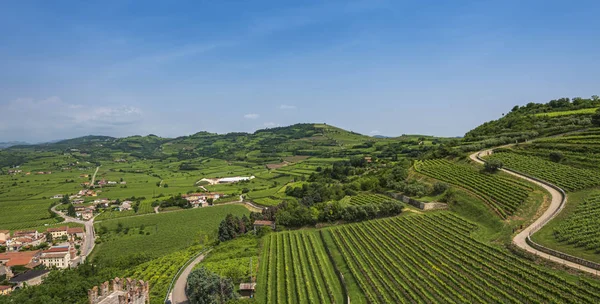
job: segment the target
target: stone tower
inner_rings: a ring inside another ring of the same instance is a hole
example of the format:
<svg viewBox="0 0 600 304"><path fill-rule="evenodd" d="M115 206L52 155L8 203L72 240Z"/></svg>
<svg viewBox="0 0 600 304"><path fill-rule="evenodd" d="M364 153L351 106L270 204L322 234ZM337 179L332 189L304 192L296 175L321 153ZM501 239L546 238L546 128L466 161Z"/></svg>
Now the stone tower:
<svg viewBox="0 0 600 304"><path fill-rule="evenodd" d="M118 277L108 282L109 281L103 283L99 286L94 286L92 289L88 290L88 294L89 304L150 304L149 295L149 283L142 280L136 280L129 278L122 280Z"/></svg>

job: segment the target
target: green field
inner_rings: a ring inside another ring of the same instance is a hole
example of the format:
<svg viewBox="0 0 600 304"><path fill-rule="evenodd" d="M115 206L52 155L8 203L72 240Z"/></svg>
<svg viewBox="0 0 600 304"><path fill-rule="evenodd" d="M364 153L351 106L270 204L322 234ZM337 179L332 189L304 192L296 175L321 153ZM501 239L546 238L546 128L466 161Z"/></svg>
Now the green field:
<svg viewBox="0 0 600 304"><path fill-rule="evenodd" d="M502 161L504 166L518 171L527 174L537 177L550 182L568 191L574 191L600 185L600 172L593 170L577 168L549 161L533 156L528 156L507 152L494 153L485 159L496 159Z"/></svg>
<svg viewBox="0 0 600 304"><path fill-rule="evenodd" d="M131 217L120 219L106 220L95 224L95 229L100 233L106 228L108 233L100 235L102 242L95 247L92 258L100 263L115 264L126 263L128 259L136 258L143 259L150 259L159 257L166 254L184 249L192 245L202 242L207 235L213 241L219 222L229 213L239 216L250 213L245 207L237 205L226 205L212 207ZM120 223L123 227L123 231L117 232ZM128 234L123 232L128 228Z"/></svg>
<svg viewBox="0 0 600 304"><path fill-rule="evenodd" d="M202 251L203 247L200 245L195 245L183 250L174 252L156 259L143 263L131 269L125 271L121 277L129 277L148 282L150 287L150 304L159 304L163 303L169 286L173 278L182 266L191 258Z"/></svg>
<svg viewBox="0 0 600 304"><path fill-rule="evenodd" d="M447 182L464 188L475 193L485 200L493 210L494 209L502 218L512 215L523 202L525 201L532 190L531 186L507 175L484 173L468 165L455 163L445 160L437 159L439 160L417 161L414 166L416 171L439 180Z"/></svg>
<svg viewBox="0 0 600 304"><path fill-rule="evenodd" d="M322 303L344 303L341 284L328 256L317 231L299 231L297 232L287 232L272 234L264 238L262 256L258 283L260 287L256 297L262 303Z"/></svg>
<svg viewBox="0 0 600 304"><path fill-rule="evenodd" d="M535 116L545 116L549 117L566 116L570 115L587 114L593 114L599 109L597 108L587 108L583 109L574 110L566 111L559 111L555 112L541 113L535 114Z"/></svg>
<svg viewBox="0 0 600 304"><path fill-rule="evenodd" d="M335 247L339 251L348 270L343 276L352 276L364 294L364 298L352 298L352 303L418 303L422 302L445 303L461 302L478 303L565 303L569 302L594 303L600 290L600 285L581 280L574 284L524 259L516 257L506 251L475 240L468 235L476 226L448 212L439 212L429 215L416 215L377 220L325 229Z"/></svg>

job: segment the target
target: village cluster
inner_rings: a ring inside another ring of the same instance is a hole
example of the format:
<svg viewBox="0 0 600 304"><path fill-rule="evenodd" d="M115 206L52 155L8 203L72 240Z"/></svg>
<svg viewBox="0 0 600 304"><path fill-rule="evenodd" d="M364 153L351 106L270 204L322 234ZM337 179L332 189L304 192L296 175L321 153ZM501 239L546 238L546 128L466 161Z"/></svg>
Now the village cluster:
<svg viewBox="0 0 600 304"><path fill-rule="evenodd" d="M11 285L0 285L0 294L6 294L15 289L40 284L48 274L50 270L55 268L64 269L76 265L79 258L78 248L83 245L85 238L85 232L83 227L64 227L49 228L46 233L41 233L35 230L16 231L11 234L9 230L0 230L0 245L6 251L0 254L0 276L5 276ZM49 247L43 245L53 244ZM44 247L48 249L35 249Z"/></svg>

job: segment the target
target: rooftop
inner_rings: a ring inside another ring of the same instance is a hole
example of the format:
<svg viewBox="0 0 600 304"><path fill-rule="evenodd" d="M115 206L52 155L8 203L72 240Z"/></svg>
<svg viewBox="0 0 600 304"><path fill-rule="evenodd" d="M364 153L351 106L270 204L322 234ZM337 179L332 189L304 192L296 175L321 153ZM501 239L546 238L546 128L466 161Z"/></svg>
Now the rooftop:
<svg viewBox="0 0 600 304"><path fill-rule="evenodd" d="M29 264L31 261L40 251L25 251L23 252L10 252L0 253L0 260L7 260L9 261L5 264L8 266L15 266L19 265L20 266Z"/></svg>
<svg viewBox="0 0 600 304"><path fill-rule="evenodd" d="M31 270L29 271L11 278L9 282L14 283L18 283L27 281L37 277L39 277L46 274L46 273L51 272L48 270Z"/></svg>
<svg viewBox="0 0 600 304"><path fill-rule="evenodd" d="M7 285L0 285L0 291L11 289L12 289L12 287Z"/></svg>
<svg viewBox="0 0 600 304"><path fill-rule="evenodd" d="M240 290L255 290L256 283L241 283L239 287Z"/></svg>
<svg viewBox="0 0 600 304"><path fill-rule="evenodd" d="M63 226L63 227L52 228L48 228L47 230L48 232L52 232L67 231L68 227L67 226Z"/></svg>
<svg viewBox="0 0 600 304"><path fill-rule="evenodd" d="M274 223L273 221L261 220L256 220L254 223L254 225L273 225Z"/></svg>

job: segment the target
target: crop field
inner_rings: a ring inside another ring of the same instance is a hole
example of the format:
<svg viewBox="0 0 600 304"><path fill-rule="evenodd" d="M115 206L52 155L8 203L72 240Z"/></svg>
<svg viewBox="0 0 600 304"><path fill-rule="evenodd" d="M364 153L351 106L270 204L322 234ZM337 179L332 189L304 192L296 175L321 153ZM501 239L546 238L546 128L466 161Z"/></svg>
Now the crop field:
<svg viewBox="0 0 600 304"><path fill-rule="evenodd" d="M593 253L600 254L600 193L596 193L591 195L578 205L573 214L568 217L564 220L560 222L553 232L554 237L558 241L575 247L582 248Z"/></svg>
<svg viewBox="0 0 600 304"><path fill-rule="evenodd" d="M388 196L380 194L364 193L360 193L360 194L348 197L349 199L344 200L342 201L347 201L348 204L358 206L356 205L379 204L389 201L393 201L396 200Z"/></svg>
<svg viewBox="0 0 600 304"><path fill-rule="evenodd" d="M345 276L353 276L364 295L364 299L351 299L352 303L560 303L597 303L600 285L582 280L576 283L568 281L526 260L493 246L477 241L468 235L476 226L446 211L433 214L404 216L334 227L322 230L330 235L336 248L341 253L349 271Z"/></svg>
<svg viewBox="0 0 600 304"><path fill-rule="evenodd" d="M231 278L235 284L237 284L248 281L251 275L254 276L258 273L259 257L259 238L253 235L245 235L226 242L223 242L213 248L203 261L196 266L196 268L203 267L219 275ZM252 268L250 268L250 262L252 259Z"/></svg>
<svg viewBox="0 0 600 304"><path fill-rule="evenodd" d="M146 258L155 258L171 252L177 251L202 241L206 235L212 240L216 235L217 228L220 222L229 213L239 216L250 213L245 207L237 205L224 205L211 207L122 218L107 220L95 223L95 228L102 241L94 250L93 255L94 259L116 263L122 259L129 259L133 256L142 256ZM102 234L103 230L107 230L106 234Z"/></svg>
<svg viewBox="0 0 600 304"><path fill-rule="evenodd" d="M497 159L503 162L504 166L518 171L523 173L537 177L552 183L568 191L574 191L600 185L600 172L592 170L577 168L545 160L538 157L521 155L508 152L502 152L500 153L494 153L486 158L489 159Z"/></svg>
<svg viewBox="0 0 600 304"><path fill-rule="evenodd" d="M263 286L258 290L257 299L262 303L343 303L342 287L317 231L297 231L289 232L275 233L265 237L262 250L262 261L260 265L260 273L258 279L258 286Z"/></svg>
<svg viewBox="0 0 600 304"><path fill-rule="evenodd" d="M419 161L415 163L415 170L430 177L459 186L471 191L480 196L503 218L512 215L517 209L526 199L532 190L531 186L517 180L504 175L496 174L483 173L470 166L453 163L447 160L437 159L435 160Z"/></svg>
<svg viewBox="0 0 600 304"><path fill-rule="evenodd" d="M164 303L164 299L169 285L181 266L202 249L202 245L196 245L183 250L174 252L159 258L151 260L126 271L121 277L129 277L143 280L149 283L150 289L150 304L160 304Z"/></svg>
<svg viewBox="0 0 600 304"><path fill-rule="evenodd" d="M597 110L597 108L586 108L584 109L573 110L567 111L550 112L546 113L538 113L534 115L536 116L543 116L554 117L571 115L586 114L594 114Z"/></svg>

